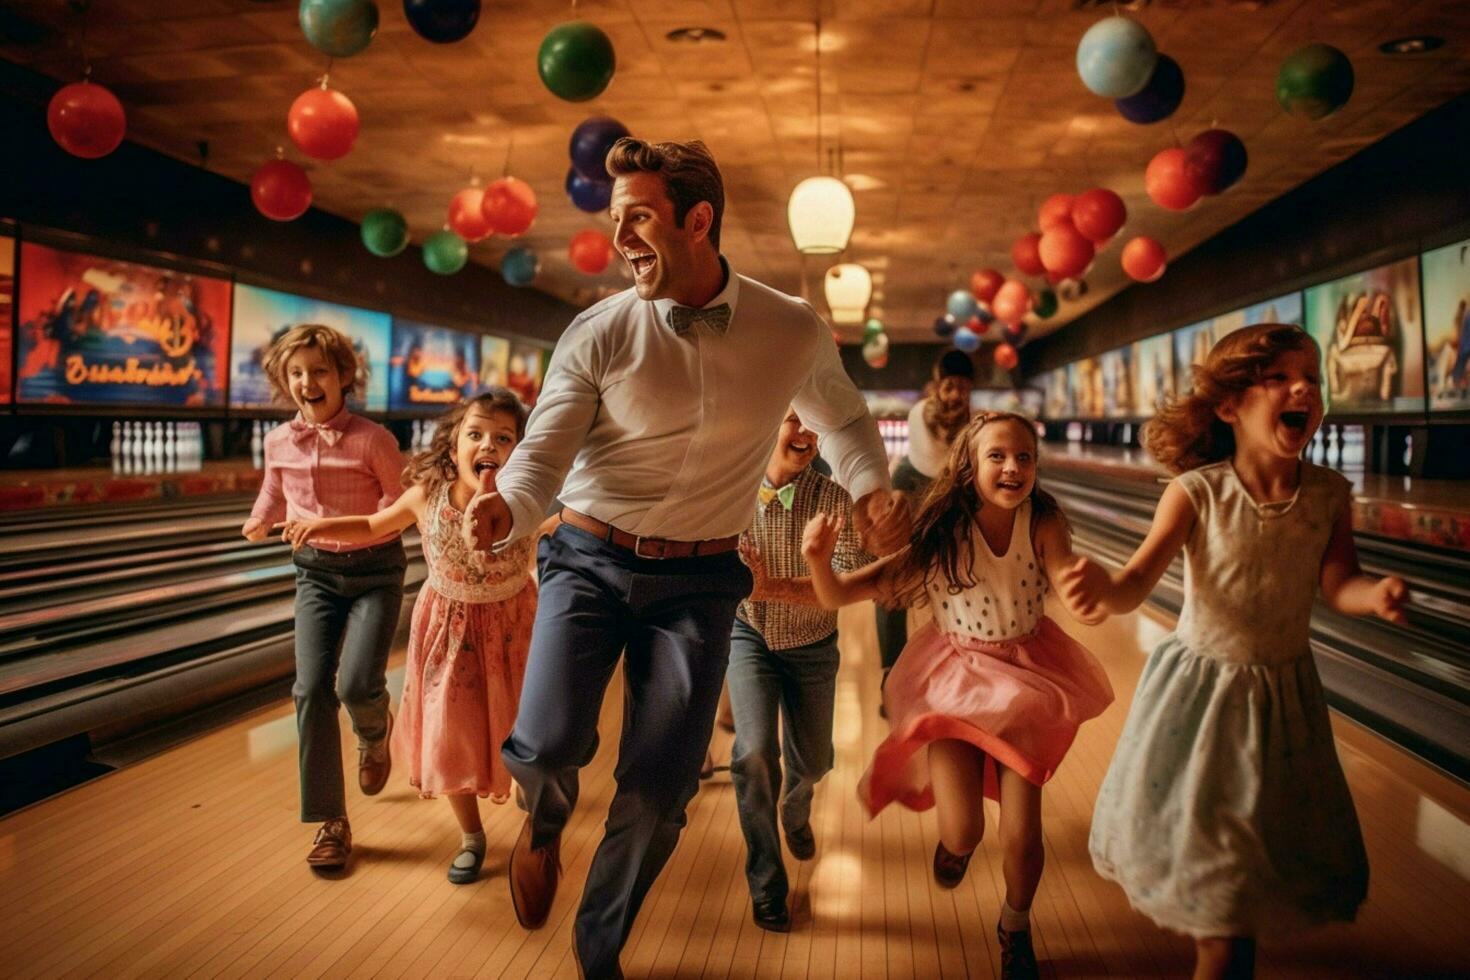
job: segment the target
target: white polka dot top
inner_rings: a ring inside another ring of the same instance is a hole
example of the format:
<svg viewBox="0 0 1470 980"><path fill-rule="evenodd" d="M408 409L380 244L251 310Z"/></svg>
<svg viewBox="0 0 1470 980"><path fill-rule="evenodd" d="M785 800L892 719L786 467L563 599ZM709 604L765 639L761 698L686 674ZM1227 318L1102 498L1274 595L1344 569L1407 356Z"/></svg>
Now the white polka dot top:
<svg viewBox="0 0 1470 980"><path fill-rule="evenodd" d="M976 585L957 594L948 592L948 581L942 574L928 586L936 627L947 633L965 635L984 642L994 643L1025 636L1033 632L1043 615L1043 602L1047 584L1031 542L1031 502L1029 498L1016 509L1009 548L1004 555L994 555L977 525L972 528L973 574Z"/></svg>

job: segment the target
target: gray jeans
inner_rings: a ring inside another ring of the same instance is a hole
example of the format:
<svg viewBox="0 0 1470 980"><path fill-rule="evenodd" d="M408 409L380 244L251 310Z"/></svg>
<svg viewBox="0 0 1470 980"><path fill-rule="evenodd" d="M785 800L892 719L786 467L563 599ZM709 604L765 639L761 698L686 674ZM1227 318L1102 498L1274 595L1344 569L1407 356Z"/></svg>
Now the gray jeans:
<svg viewBox="0 0 1470 980"><path fill-rule="evenodd" d="M771 651L758 631L737 618L733 628L727 677L736 729L731 768L740 822L747 848L746 875L753 900L785 899L788 886L777 829L778 805L781 825L789 830L803 828L809 820L814 787L833 765L832 735L836 677L839 661L836 633L812 645ZM782 735L778 744L778 716Z"/></svg>
<svg viewBox="0 0 1470 980"><path fill-rule="evenodd" d="M338 554L304 545L293 557L296 565L295 640L296 679L293 688L298 727L302 822L315 823L346 815L338 709L345 705L360 743L374 743L387 735L389 700L385 674L402 600L406 557L400 540Z"/></svg>

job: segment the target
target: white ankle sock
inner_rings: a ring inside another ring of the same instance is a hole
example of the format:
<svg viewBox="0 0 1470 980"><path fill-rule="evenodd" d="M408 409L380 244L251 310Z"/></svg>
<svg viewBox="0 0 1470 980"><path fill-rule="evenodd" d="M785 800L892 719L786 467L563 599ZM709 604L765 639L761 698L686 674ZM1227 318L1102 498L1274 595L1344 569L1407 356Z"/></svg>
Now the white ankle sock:
<svg viewBox="0 0 1470 980"><path fill-rule="evenodd" d="M1001 928L1007 932L1024 931L1029 931L1029 909L1019 911L1011 908L1007 902L1003 901L1000 918Z"/></svg>
<svg viewBox="0 0 1470 980"><path fill-rule="evenodd" d="M462 833L462 851L456 855L452 862L453 867L467 870L476 866L477 860L483 860L486 848L486 838L483 831L476 833Z"/></svg>

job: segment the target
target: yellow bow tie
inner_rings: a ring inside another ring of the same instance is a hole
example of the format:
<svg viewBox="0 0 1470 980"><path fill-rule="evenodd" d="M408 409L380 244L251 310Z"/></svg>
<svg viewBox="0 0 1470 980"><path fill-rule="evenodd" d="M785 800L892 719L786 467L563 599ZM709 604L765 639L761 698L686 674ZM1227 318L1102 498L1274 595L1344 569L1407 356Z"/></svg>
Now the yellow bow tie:
<svg viewBox="0 0 1470 980"><path fill-rule="evenodd" d="M774 499L780 500L786 510L790 511L793 505L795 488L794 483L789 483L779 489L763 484L758 488L758 497L761 507L765 508Z"/></svg>

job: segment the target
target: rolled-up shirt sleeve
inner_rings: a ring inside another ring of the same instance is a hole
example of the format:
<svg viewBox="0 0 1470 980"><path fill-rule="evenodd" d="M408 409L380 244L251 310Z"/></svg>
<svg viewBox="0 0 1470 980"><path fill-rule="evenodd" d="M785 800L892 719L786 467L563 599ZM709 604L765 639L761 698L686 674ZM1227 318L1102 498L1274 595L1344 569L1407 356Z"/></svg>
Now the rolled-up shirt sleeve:
<svg viewBox="0 0 1470 980"><path fill-rule="evenodd" d="M834 479L844 487L855 501L875 490L890 490L891 486L883 440L862 396L844 370L836 345L820 318L812 311L813 328L820 332L812 371L794 398L793 404L803 424L818 434L821 456L832 466Z"/></svg>
<svg viewBox="0 0 1470 980"><path fill-rule="evenodd" d="M537 403L528 420L525 437L515 448L504 468L497 475L496 488L513 514L512 532L497 547L534 532L544 519L547 508L558 492L595 419L599 405L601 365L594 332L575 320L560 340L552 356Z"/></svg>

